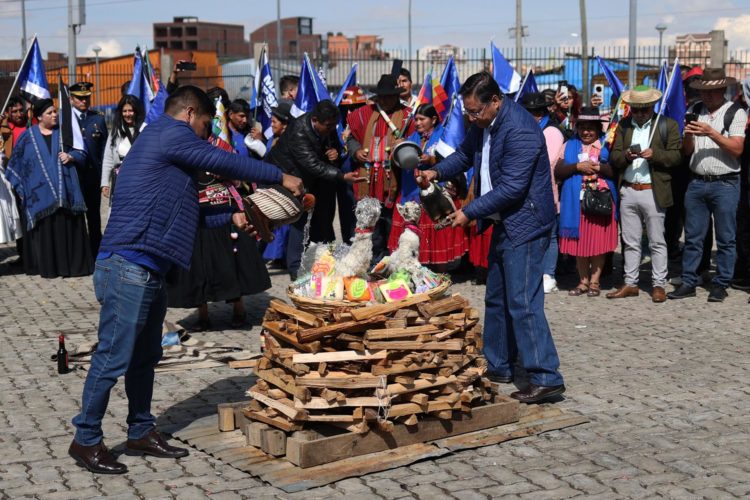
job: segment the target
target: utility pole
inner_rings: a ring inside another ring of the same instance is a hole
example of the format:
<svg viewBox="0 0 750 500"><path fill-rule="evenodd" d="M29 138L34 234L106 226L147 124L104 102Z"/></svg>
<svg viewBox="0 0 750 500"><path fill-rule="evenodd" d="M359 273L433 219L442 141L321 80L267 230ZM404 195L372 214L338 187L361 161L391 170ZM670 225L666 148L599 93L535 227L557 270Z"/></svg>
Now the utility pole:
<svg viewBox="0 0 750 500"><path fill-rule="evenodd" d="M589 92L590 88L589 75L589 62L588 53L587 30L586 0L579 0L581 24L581 45L582 55L581 59L582 63L582 85L583 101L586 106L590 101L590 96Z"/></svg>
<svg viewBox="0 0 750 500"><path fill-rule="evenodd" d="M412 56L412 1L408 0L408 53L407 62Z"/></svg>
<svg viewBox="0 0 750 500"><path fill-rule="evenodd" d="M516 0L516 24L515 28L516 60L516 70L519 74L523 74L522 63L522 40L523 36L522 13L522 0Z"/></svg>
<svg viewBox="0 0 750 500"><path fill-rule="evenodd" d="M26 21L25 0L21 0L22 27L22 36L21 47L22 53L21 58L23 59L27 51L27 42Z"/></svg>
<svg viewBox="0 0 750 500"><path fill-rule="evenodd" d="M76 39L77 31L80 26L85 24L85 0L68 0L68 85L74 83L76 79L76 70L77 56Z"/></svg>
<svg viewBox="0 0 750 500"><path fill-rule="evenodd" d="M635 87L636 83L637 74L636 57L636 21L637 0L630 0L629 15L629 42L628 57L629 61L628 82L628 87L631 89Z"/></svg>
<svg viewBox="0 0 750 500"><path fill-rule="evenodd" d="M281 17L281 13L280 0L277 0L277 21L276 25L277 35L277 47L279 63L281 63L282 55L282 38Z"/></svg>

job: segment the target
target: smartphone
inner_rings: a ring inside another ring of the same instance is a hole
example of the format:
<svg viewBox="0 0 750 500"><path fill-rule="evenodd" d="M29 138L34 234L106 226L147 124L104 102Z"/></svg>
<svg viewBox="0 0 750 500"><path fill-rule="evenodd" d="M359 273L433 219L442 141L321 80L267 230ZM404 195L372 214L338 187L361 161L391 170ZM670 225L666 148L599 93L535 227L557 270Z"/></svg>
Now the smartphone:
<svg viewBox="0 0 750 500"><path fill-rule="evenodd" d="M195 71L197 68L197 63L191 61L181 60L177 62L177 69L181 71Z"/></svg>
<svg viewBox="0 0 750 500"><path fill-rule="evenodd" d="M560 80L558 83L558 88L560 93L563 98L567 98L569 97L568 90L568 86L567 88L568 82L565 80Z"/></svg>
<svg viewBox="0 0 750 500"><path fill-rule="evenodd" d="M698 117L696 113L686 113L685 116L685 123L688 124L698 119Z"/></svg>
<svg viewBox="0 0 750 500"><path fill-rule="evenodd" d="M630 152L635 155L640 153L641 151L641 146L638 144L632 144L629 148Z"/></svg>
<svg viewBox="0 0 750 500"><path fill-rule="evenodd" d="M604 85L600 84L596 84L593 88L593 94L603 98L604 90Z"/></svg>

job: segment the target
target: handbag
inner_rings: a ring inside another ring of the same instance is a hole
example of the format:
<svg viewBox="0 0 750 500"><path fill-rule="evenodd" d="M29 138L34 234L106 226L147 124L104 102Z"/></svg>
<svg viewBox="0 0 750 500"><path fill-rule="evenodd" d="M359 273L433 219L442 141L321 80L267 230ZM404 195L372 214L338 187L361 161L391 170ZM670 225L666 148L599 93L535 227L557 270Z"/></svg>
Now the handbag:
<svg viewBox="0 0 750 500"><path fill-rule="evenodd" d="M609 189L601 190L594 188L586 188L581 202L581 209L584 214L602 216L611 216L613 208L611 193Z"/></svg>

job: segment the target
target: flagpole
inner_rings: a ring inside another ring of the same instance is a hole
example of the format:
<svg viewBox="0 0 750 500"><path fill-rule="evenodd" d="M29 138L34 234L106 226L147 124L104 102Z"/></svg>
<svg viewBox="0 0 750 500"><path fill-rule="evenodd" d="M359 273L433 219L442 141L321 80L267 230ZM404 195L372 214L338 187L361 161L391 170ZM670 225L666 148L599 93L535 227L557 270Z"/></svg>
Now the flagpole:
<svg viewBox="0 0 750 500"><path fill-rule="evenodd" d="M668 96L673 82L673 78L674 73L677 69L678 62L679 58L675 58L672 72L670 73L668 82L663 96L662 97L663 100L659 110L653 124L651 125L651 129L649 138L648 143L650 145L655 133L657 128L658 122L660 118L664 112L665 107L666 96Z"/></svg>
<svg viewBox="0 0 750 500"><path fill-rule="evenodd" d="M253 110L253 120L257 122L258 104L258 99L260 91L260 84L259 80L254 82L255 90L255 99L256 97L255 107ZM260 61L256 61L256 74L259 78L262 72L260 64L264 59L264 55L266 51L267 45L264 41L264 43L259 56ZM257 80L260 78L255 79Z"/></svg>
<svg viewBox="0 0 750 500"><path fill-rule="evenodd" d="M38 36L35 34L29 47L18 71L15 77L13 84L10 89L9 93L3 106L0 112L1 113L5 112L9 101L18 82L21 70L24 66L35 43Z"/></svg>

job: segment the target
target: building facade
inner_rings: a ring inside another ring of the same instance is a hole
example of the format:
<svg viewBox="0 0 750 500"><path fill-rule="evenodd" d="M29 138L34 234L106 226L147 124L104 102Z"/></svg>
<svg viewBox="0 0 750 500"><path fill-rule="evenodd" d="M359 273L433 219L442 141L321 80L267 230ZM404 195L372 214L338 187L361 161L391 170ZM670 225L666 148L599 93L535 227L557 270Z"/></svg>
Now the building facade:
<svg viewBox="0 0 750 500"><path fill-rule="evenodd" d="M215 51L220 58L246 58L251 56L250 44L245 40L243 25L217 23L200 21L197 17L175 17L171 23L153 23L154 47L158 49L165 49L203 51Z"/></svg>
<svg viewBox="0 0 750 500"><path fill-rule="evenodd" d="M321 35L313 33L313 19L308 17L292 17L281 19L281 47L278 46L277 27L277 22L273 21L261 26L250 34L250 45L266 43L268 47L268 55L273 58L300 58L306 51L312 59L322 56L323 45Z"/></svg>

